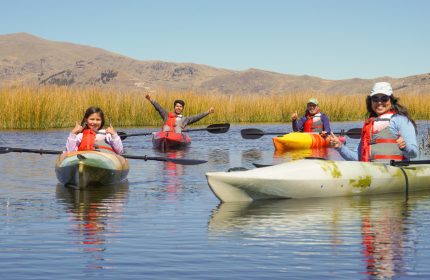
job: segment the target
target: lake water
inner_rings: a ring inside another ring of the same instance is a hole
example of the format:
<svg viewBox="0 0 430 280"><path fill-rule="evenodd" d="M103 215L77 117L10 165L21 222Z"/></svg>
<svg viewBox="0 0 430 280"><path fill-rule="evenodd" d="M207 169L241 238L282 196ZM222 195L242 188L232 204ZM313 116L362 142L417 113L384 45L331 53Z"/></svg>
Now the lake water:
<svg viewBox="0 0 430 280"><path fill-rule="evenodd" d="M252 168L252 163L270 164L294 159L307 154L275 154L270 135L256 140L243 140L239 133L241 129L253 127L268 131L288 131L289 125L233 125L227 134L212 134L205 132L190 132L193 142L188 150L175 153L160 153L153 150L149 136L127 138L124 142L127 153L135 155L170 156L208 160L207 164L186 166L153 161L130 160L130 171L127 183L106 188L83 191L72 190L57 184L54 169L56 156L21 153L0 154L0 279L81 279L93 277L97 279L368 279L430 279L430 192L410 194L408 201L403 194L367 197L297 200L274 200L251 203L220 203L208 187L205 175L207 171L225 171L232 167ZM46 131L0 131L0 146L63 150L69 130L50 130ZM361 127L361 122L332 123L334 131L344 128ZM427 135L428 122L420 122L420 140ZM153 131L153 128L119 129L126 132ZM347 144L353 147L359 142L347 138ZM337 152L329 150L328 157L338 158ZM419 158L428 159L428 153L424 150Z"/></svg>

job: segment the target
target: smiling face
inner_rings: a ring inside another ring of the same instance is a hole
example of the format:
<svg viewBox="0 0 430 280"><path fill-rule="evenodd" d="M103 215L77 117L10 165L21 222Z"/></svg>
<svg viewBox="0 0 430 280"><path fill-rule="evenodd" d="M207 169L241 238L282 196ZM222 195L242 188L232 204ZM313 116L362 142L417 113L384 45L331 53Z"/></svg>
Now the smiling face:
<svg viewBox="0 0 430 280"><path fill-rule="evenodd" d="M101 128L102 118L100 114L101 113L94 113L90 115L89 115L86 121L88 128L89 128L96 131L97 130L98 130Z"/></svg>
<svg viewBox="0 0 430 280"><path fill-rule="evenodd" d="M309 103L307 104L307 108L308 112L312 115L315 115L318 111L318 105L317 105L313 103Z"/></svg>
<svg viewBox="0 0 430 280"><path fill-rule="evenodd" d="M386 95L382 94L376 94L371 97L371 105L372 109L376 114L378 116L382 115L386 113L392 109L392 103L390 97Z"/></svg>
<svg viewBox="0 0 430 280"><path fill-rule="evenodd" d="M182 112L184 108L180 103L176 103L174 107L175 113L178 115L182 114Z"/></svg>

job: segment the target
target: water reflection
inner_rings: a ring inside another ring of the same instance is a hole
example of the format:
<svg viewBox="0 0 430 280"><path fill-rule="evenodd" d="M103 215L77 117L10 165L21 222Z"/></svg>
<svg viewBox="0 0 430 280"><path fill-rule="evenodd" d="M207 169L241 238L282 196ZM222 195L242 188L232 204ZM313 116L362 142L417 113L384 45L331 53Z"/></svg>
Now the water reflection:
<svg viewBox="0 0 430 280"><path fill-rule="evenodd" d="M230 162L230 155L229 150L223 149L210 149L208 155L208 159L209 159L211 163L220 164L229 164Z"/></svg>
<svg viewBox="0 0 430 280"><path fill-rule="evenodd" d="M104 261L103 253L106 249L108 241L107 236L113 236L117 230L116 225L121 217L128 190L128 182L126 181L119 184L81 190L77 190L65 187L60 184L57 185L56 192L56 197L58 202L67 206L66 211L70 214L72 218L71 222L72 226L71 235L75 236L78 244L83 245L83 251L91 256L88 266L92 268L103 268L103 263L99 263Z"/></svg>
<svg viewBox="0 0 430 280"><path fill-rule="evenodd" d="M288 160L288 161L302 159L306 157L325 158L327 159L329 150L331 149L327 148L317 148L315 149L302 149L286 151L277 151L275 150L274 154L274 158L280 158Z"/></svg>
<svg viewBox="0 0 430 280"><path fill-rule="evenodd" d="M241 155L242 157L242 162L252 162L257 160L261 160L263 157L263 151L262 153L261 149L257 149L253 148L253 149L244 150Z"/></svg>
<svg viewBox="0 0 430 280"><path fill-rule="evenodd" d="M410 212L409 208L410 206L408 202L394 202L395 205L390 205L390 207L373 207L371 200L363 201L362 208L360 208L361 220L361 231L363 248L362 252L366 267L365 273L370 279L378 278L390 278L396 275L405 273L405 260L404 258L408 234L407 221Z"/></svg>
<svg viewBox="0 0 430 280"><path fill-rule="evenodd" d="M420 200L429 200L428 196L418 196L405 200L403 195L396 194L373 197L345 197L325 199L283 200L258 201L250 203L222 203L213 211L208 224L210 235L217 236L239 235L256 240L268 239L272 243L277 241L281 245L290 245L303 244L299 250L308 251L304 247L329 243L333 254L338 252L346 246L351 246L351 251L356 248L352 244L362 243L360 257L364 266L362 272L370 279L389 278L406 273L406 265L415 259L416 246L414 242L415 238L414 233L410 229L415 227L409 219L410 214L416 207L416 202ZM352 242L352 237L358 240Z"/></svg>
<svg viewBox="0 0 430 280"><path fill-rule="evenodd" d="M170 199L177 199L176 194L181 191L183 185L181 179L183 175L184 171L184 165L176 164L168 161L163 163L163 185L165 187ZM171 151L166 154L166 157L173 158L184 158L186 155L184 151Z"/></svg>

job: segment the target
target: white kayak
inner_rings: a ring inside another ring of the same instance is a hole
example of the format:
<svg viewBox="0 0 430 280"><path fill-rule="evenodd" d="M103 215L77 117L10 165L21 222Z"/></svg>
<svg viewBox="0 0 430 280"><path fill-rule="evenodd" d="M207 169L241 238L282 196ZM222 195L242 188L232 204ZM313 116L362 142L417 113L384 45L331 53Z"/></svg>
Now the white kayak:
<svg viewBox="0 0 430 280"><path fill-rule="evenodd" d="M317 159L303 159L270 166L243 171L225 172L210 172L205 174L212 192L223 202L246 201L280 198L293 198L300 199L304 198L366 195L390 193L411 192L430 189L430 164L417 164L399 167L384 163L377 163L353 161L337 161Z"/></svg>

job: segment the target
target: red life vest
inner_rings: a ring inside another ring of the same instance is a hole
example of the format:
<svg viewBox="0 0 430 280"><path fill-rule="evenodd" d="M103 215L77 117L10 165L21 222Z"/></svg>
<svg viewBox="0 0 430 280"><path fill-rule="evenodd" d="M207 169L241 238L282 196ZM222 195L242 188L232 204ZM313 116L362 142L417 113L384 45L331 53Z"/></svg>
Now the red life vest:
<svg viewBox="0 0 430 280"><path fill-rule="evenodd" d="M176 117L177 117L175 113L169 112L168 115L168 117L164 125L163 126L163 131L171 131L173 132L175 127L176 121ZM166 130L166 128L167 127L170 129Z"/></svg>
<svg viewBox="0 0 430 280"><path fill-rule="evenodd" d="M366 120L362 129L361 146L361 161L365 161L365 162L381 160L383 161L388 160L403 160L404 158L401 151L398 147L395 136L393 134L389 129L387 124L383 129L375 130L375 121L384 121L389 123L392 115L396 113L390 111L383 115L382 118L376 118L376 119L372 117ZM385 119L384 115L388 115ZM376 145L372 149L372 145Z"/></svg>
<svg viewBox="0 0 430 280"><path fill-rule="evenodd" d="M110 145L106 143L104 139L96 142L96 132L91 129L84 129L82 139L80 144L78 148L78 151L94 150L98 149L102 149L102 151L104 151L116 153Z"/></svg>
<svg viewBox="0 0 430 280"><path fill-rule="evenodd" d="M84 129L83 132L83 134L81 142L78 148L78 151L93 150L95 150L94 143L95 145L96 132L95 132L91 129Z"/></svg>
<svg viewBox="0 0 430 280"><path fill-rule="evenodd" d="M316 113L317 114L311 115L307 110L306 112L306 116L307 120L304 123L303 128L303 132L322 132L323 130L323 125L322 123L320 110L318 109Z"/></svg>

